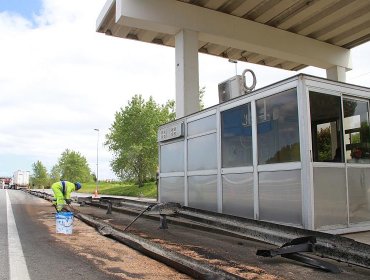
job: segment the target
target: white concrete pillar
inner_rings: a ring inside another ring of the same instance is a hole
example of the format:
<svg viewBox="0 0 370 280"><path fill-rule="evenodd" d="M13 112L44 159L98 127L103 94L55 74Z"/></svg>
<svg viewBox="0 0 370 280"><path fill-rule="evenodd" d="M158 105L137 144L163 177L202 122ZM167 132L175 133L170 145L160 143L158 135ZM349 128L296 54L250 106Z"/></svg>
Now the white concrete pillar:
<svg viewBox="0 0 370 280"><path fill-rule="evenodd" d="M346 69L343 67L337 66L333 66L333 67L326 69L326 74L328 79L342 82L346 82Z"/></svg>
<svg viewBox="0 0 370 280"><path fill-rule="evenodd" d="M182 30L175 35L175 51L176 73L176 118L180 118L195 112L199 111L200 107L199 102L199 76L198 53L198 32L187 30Z"/></svg>

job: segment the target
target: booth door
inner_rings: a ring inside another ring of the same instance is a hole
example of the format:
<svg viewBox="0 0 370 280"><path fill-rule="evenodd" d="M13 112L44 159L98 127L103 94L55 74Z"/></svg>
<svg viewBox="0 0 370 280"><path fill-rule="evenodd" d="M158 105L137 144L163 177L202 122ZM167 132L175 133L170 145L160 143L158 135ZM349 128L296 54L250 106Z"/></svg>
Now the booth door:
<svg viewBox="0 0 370 280"><path fill-rule="evenodd" d="M344 159L343 139L342 130L343 132L341 97L333 95L325 94L310 91L311 132L312 138L313 181L314 191L314 220L315 228L336 227L340 227L347 226L348 222L347 200L346 179L346 173Z"/></svg>
<svg viewBox="0 0 370 280"><path fill-rule="evenodd" d="M369 100L362 100L349 97L344 97L314 92L310 92L311 129L312 143L314 201L314 227L318 229L347 227L354 224L370 222L370 144L369 121Z"/></svg>
<svg viewBox="0 0 370 280"><path fill-rule="evenodd" d="M344 97L343 102L344 120L343 124L344 128L344 135L345 153L347 172L348 188L349 226L362 223L370 223L370 141L369 118L369 102L366 100L355 98Z"/></svg>

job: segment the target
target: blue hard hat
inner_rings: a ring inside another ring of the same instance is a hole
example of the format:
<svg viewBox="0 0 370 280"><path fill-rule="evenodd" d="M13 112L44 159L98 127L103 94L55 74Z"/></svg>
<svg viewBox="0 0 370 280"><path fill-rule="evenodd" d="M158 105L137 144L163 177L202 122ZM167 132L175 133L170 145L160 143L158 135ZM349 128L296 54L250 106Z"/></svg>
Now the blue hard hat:
<svg viewBox="0 0 370 280"><path fill-rule="evenodd" d="M80 189L81 189L82 186L81 183L77 182L73 184L75 184L76 191Z"/></svg>

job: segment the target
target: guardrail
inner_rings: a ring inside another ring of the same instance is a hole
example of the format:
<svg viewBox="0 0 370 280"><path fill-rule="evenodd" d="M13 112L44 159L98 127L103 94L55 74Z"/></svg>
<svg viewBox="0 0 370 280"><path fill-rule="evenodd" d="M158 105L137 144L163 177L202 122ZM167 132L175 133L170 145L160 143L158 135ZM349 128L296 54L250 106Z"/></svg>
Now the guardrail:
<svg viewBox="0 0 370 280"><path fill-rule="evenodd" d="M207 211L183 206L179 208L175 216L168 217L168 223L187 226L211 232L255 240L280 246L296 238L312 236L316 238L315 250L314 253L319 256L333 259L338 261L361 266L366 268L370 268L370 245L358 242L348 238L323 232L313 231L268 222L260 221ZM97 207L104 208L110 207L110 210L127 214L136 215L152 203L147 202L116 198L104 197L99 200L90 198L86 202L86 204ZM38 193L34 191L30 191L30 193L47 199L50 195L43 193ZM143 217L157 220L158 218L146 213Z"/></svg>

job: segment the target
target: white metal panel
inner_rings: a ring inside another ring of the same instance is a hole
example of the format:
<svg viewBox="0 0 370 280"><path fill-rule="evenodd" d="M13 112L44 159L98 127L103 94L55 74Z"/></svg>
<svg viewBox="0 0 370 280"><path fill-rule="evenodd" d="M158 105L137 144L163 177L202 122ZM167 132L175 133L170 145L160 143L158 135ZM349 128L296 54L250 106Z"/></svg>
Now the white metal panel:
<svg viewBox="0 0 370 280"><path fill-rule="evenodd" d="M370 164L365 168L360 168L352 167L348 168L348 181L349 219L350 224L362 223L366 222L370 223Z"/></svg>
<svg viewBox="0 0 370 280"><path fill-rule="evenodd" d="M284 171L262 172L259 173L259 209L260 219L275 222L300 226L302 225L302 212L301 179L301 170L291 170L289 171Z"/></svg>
<svg viewBox="0 0 370 280"><path fill-rule="evenodd" d="M320 78L308 76L304 76L305 83L307 87L308 87L310 91L315 91L323 93L338 95L344 94L348 94L352 96L362 97L365 98L369 98L370 89L354 85L343 83L338 83L334 81L324 80Z"/></svg>
<svg viewBox="0 0 370 280"><path fill-rule="evenodd" d="M162 178L163 176L163 178L168 177L183 177L185 173L186 172L172 172L168 173L160 173L160 177Z"/></svg>
<svg viewBox="0 0 370 280"><path fill-rule="evenodd" d="M216 129L214 130L213 130L201 133L194 135L188 136L187 138L189 139L187 140L196 138L200 137L203 137L210 134L214 134L218 132L217 131Z"/></svg>
<svg viewBox="0 0 370 280"><path fill-rule="evenodd" d="M193 176L210 175L214 175L218 173L217 169L213 169L209 170L202 170L188 171L187 174L189 176Z"/></svg>
<svg viewBox="0 0 370 280"><path fill-rule="evenodd" d="M160 196L160 200L162 203L165 202L176 202L182 204L180 205L184 205L184 177L161 177L160 181L161 189Z"/></svg>
<svg viewBox="0 0 370 280"><path fill-rule="evenodd" d="M238 106L249 102L253 100L256 100L264 98L284 91L297 87L298 81L297 77L293 77L292 79L289 79L284 82L279 83L260 89L256 90L253 92L242 96L235 100L232 100L228 102L226 102L220 105L220 111L224 111Z"/></svg>
<svg viewBox="0 0 370 280"><path fill-rule="evenodd" d="M216 115L217 131L217 135L216 133L217 141L217 191L217 211L220 213L224 212L223 211L223 186L221 174L222 159L221 156L222 151L220 150L222 149L221 144L221 114L219 110L218 109Z"/></svg>
<svg viewBox="0 0 370 280"><path fill-rule="evenodd" d="M299 121L300 145L301 167L302 195L302 220L304 228L308 229L313 230L313 213L314 209L313 202L313 186L312 182L311 161L311 131L310 112L309 108L310 108L308 91L304 83L304 79L300 79L297 88L298 107Z"/></svg>
<svg viewBox="0 0 370 280"><path fill-rule="evenodd" d="M221 170L221 174L229 174L236 173L234 174L241 173L253 173L254 168L252 167L254 166L243 166L245 167L241 167L223 168Z"/></svg>
<svg viewBox="0 0 370 280"><path fill-rule="evenodd" d="M186 136L187 136L187 125L185 125L185 138L184 143L185 141L184 150L184 168L185 166L184 175L184 205L187 206L188 206L189 198L188 181L187 177L188 167L188 140Z"/></svg>
<svg viewBox="0 0 370 280"><path fill-rule="evenodd" d="M216 132L217 125L217 121L215 113L206 117L195 120L191 122L188 121L187 126L188 126L187 135L188 137L201 134L212 131L212 132Z"/></svg>
<svg viewBox="0 0 370 280"><path fill-rule="evenodd" d="M161 173L178 172L183 172L184 170L184 141L177 141L179 142L168 143L170 144L165 144L160 146L160 154L161 152L160 161L160 166L161 170L160 171Z"/></svg>
<svg viewBox="0 0 370 280"><path fill-rule="evenodd" d="M339 227L347 226L348 219L347 205L346 174L345 168L331 167L314 167L313 170L314 192L315 218L315 229L322 229L334 227Z"/></svg>
<svg viewBox="0 0 370 280"><path fill-rule="evenodd" d="M209 109L203 112L200 112L194 115L188 116L186 119L187 123L189 123L200 119L205 118L212 115L216 114L216 109Z"/></svg>
<svg viewBox="0 0 370 280"><path fill-rule="evenodd" d="M259 173L260 172L276 171L281 170L292 170L301 169L302 164L300 163L302 162L289 162L285 163L280 163L272 164L258 165L257 169Z"/></svg>
<svg viewBox="0 0 370 280"><path fill-rule="evenodd" d="M219 108L221 112L243 105L250 102L250 101L255 99L254 94L252 93L248 94L246 94L234 100L225 102L221 104Z"/></svg>
<svg viewBox="0 0 370 280"><path fill-rule="evenodd" d="M207 176L188 176L189 200L189 206L195 208L217 212L217 175L211 175Z"/></svg>
<svg viewBox="0 0 370 280"><path fill-rule="evenodd" d="M254 218L254 193L253 195L254 184L253 173L243 173L239 174L228 174L222 175L223 193L223 203L222 212L224 213L242 217L250 218Z"/></svg>
<svg viewBox="0 0 370 280"><path fill-rule="evenodd" d="M256 103L254 99L251 103L252 119L252 136L253 158L253 183L254 205L254 219L258 220L260 216L259 211L259 193L258 162L258 152L257 131L257 124L256 107Z"/></svg>

